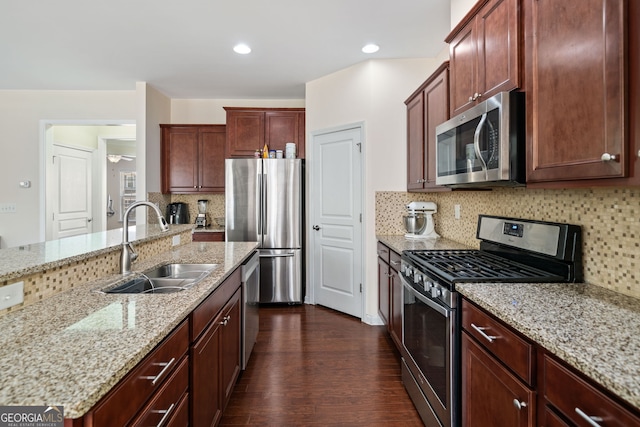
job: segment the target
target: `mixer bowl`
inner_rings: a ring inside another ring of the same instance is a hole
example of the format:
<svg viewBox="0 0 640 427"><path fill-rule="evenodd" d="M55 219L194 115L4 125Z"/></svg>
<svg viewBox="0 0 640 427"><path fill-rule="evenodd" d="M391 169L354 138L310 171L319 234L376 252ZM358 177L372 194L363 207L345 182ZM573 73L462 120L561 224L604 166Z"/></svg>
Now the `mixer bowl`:
<svg viewBox="0 0 640 427"><path fill-rule="evenodd" d="M408 233L414 234L418 234L422 233L425 229L427 223L427 219L425 214L419 213L415 213L413 214L409 214L403 216L404 225Z"/></svg>

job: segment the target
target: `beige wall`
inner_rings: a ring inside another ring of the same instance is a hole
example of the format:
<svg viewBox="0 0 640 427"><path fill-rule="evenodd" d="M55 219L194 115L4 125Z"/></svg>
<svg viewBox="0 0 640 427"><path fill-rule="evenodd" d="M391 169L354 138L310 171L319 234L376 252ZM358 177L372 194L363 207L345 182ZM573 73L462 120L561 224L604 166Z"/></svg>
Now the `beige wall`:
<svg viewBox="0 0 640 427"><path fill-rule="evenodd" d="M452 30L471 9L477 2L477 0L451 0L451 28Z"/></svg>
<svg viewBox="0 0 640 427"><path fill-rule="evenodd" d="M170 123L171 117L171 100L148 84L139 82L136 87L138 108L137 127L137 147L139 171L145 171L138 177L137 200L146 200L148 192L159 192L161 187L160 178L161 169L160 158L160 142L161 132L159 124L164 123Z"/></svg>
<svg viewBox="0 0 640 427"><path fill-rule="evenodd" d="M44 182L41 143L41 120L67 120L88 123L92 120L136 120L135 91L16 91L0 91L0 150L3 154L0 165L0 203L16 203L17 213L0 214L0 248L9 247L41 241L44 234L40 222L40 212L45 210L40 193ZM30 179L32 185L30 189L19 188L18 182Z"/></svg>
<svg viewBox="0 0 640 427"><path fill-rule="evenodd" d="M171 121L167 123L182 124L226 124L226 111L222 108L226 106L233 107L257 107L280 108L305 108L305 99L284 99L280 100L274 99L271 100L267 99L171 99Z"/></svg>
<svg viewBox="0 0 640 427"><path fill-rule="evenodd" d="M383 190L402 191L406 190L406 110L404 101L446 58L445 52L437 58L401 60L370 60L307 83L306 90L307 165L307 173L313 166L313 148L310 136L313 132L363 122L365 131L363 149L364 191L364 276L365 293L364 320L368 322L377 321L377 284L375 224L375 192ZM312 254L310 250L307 255L309 264ZM312 286L309 278L306 285Z"/></svg>

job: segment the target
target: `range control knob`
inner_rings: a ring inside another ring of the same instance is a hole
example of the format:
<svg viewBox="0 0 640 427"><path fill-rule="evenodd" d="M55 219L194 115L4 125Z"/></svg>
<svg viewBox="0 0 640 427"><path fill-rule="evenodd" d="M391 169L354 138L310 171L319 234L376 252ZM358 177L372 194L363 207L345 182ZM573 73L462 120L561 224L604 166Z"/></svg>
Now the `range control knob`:
<svg viewBox="0 0 640 427"><path fill-rule="evenodd" d="M414 278L414 283L419 284L423 282L423 275L419 273L415 273Z"/></svg>
<svg viewBox="0 0 640 427"><path fill-rule="evenodd" d="M441 294L441 292L440 287L434 284L432 288L431 289L431 294L432 298L436 298L440 296Z"/></svg>

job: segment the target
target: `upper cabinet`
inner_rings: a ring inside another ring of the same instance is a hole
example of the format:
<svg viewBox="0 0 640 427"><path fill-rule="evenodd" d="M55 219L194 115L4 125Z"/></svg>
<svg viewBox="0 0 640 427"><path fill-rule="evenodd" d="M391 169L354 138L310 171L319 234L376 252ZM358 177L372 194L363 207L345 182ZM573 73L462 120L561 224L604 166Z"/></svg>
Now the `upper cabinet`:
<svg viewBox="0 0 640 427"><path fill-rule="evenodd" d="M162 135L161 140L161 193L224 193L225 179L224 167L226 134L225 125L169 125L161 124Z"/></svg>
<svg viewBox="0 0 640 427"><path fill-rule="evenodd" d="M411 192L448 190L448 188L436 185L435 155L436 141L435 127L449 119L449 62L444 62L405 102L407 109L407 190Z"/></svg>
<svg viewBox="0 0 640 427"><path fill-rule="evenodd" d="M260 108L224 107L227 114L227 130L226 153L227 157L253 157L256 150L261 150L266 143L270 150L285 150L286 142L295 142L298 158L304 158L305 142L305 108Z"/></svg>
<svg viewBox="0 0 640 427"><path fill-rule="evenodd" d="M450 49L450 113L454 116L501 91L508 91L521 87L521 55L522 29L520 13L520 0L484 0L478 2L446 39Z"/></svg>
<svg viewBox="0 0 640 427"><path fill-rule="evenodd" d="M586 0L569 4L563 0L525 0L526 81L527 85L527 182L552 184L560 182L563 186L595 184L594 179L607 179L601 182L610 185L639 184L638 169L640 113L638 107L640 92L638 86L640 46L640 8L638 1Z"/></svg>

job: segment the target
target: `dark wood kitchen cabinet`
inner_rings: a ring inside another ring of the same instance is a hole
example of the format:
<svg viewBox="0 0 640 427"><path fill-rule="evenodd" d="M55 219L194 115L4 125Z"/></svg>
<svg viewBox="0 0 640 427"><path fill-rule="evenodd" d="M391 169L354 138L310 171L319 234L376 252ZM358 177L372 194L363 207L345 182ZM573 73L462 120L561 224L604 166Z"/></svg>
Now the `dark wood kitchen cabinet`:
<svg viewBox="0 0 640 427"><path fill-rule="evenodd" d="M450 63L450 111L453 116L502 91L509 91L521 86L522 22L520 12L520 0L480 0L444 40L449 43Z"/></svg>
<svg viewBox="0 0 640 427"><path fill-rule="evenodd" d="M640 427L640 418L590 382L563 362L548 354L544 354L541 358L541 398L546 402L541 402L541 417L545 426L559 426L590 425L586 422L585 417L590 418L609 427Z"/></svg>
<svg viewBox="0 0 640 427"><path fill-rule="evenodd" d="M201 232L195 231L192 234L192 241L205 242L225 242L225 232L209 232L205 231Z"/></svg>
<svg viewBox="0 0 640 427"><path fill-rule="evenodd" d="M400 280L399 274L401 263L401 255L392 250L382 243L378 242L377 246L378 260L378 302L379 313L384 322L387 326L387 329L398 350L402 351L402 284Z"/></svg>
<svg viewBox="0 0 640 427"><path fill-rule="evenodd" d="M161 193L224 193L225 183L225 173L224 169L226 134L226 125L169 125L161 124L162 135L161 144Z"/></svg>
<svg viewBox="0 0 640 427"><path fill-rule="evenodd" d="M223 107L226 111L227 134L226 149L227 157L253 157L256 150L262 150L266 143L270 150L285 150L285 144L293 141L296 145L297 158L305 158L305 108L263 108Z"/></svg>
<svg viewBox="0 0 640 427"><path fill-rule="evenodd" d="M525 0L525 33L527 97L527 184L543 183L537 186L571 186L640 184L640 87L640 7L637 1L585 0L570 5L562 0Z"/></svg>
<svg viewBox="0 0 640 427"><path fill-rule="evenodd" d="M155 425L165 416L165 422L172 423L184 418L183 405L188 396L189 382L189 359L187 352L189 345L189 320L183 322L133 369L103 398L81 419L65 419L65 426L86 427L116 425L136 425L146 422L151 422Z"/></svg>
<svg viewBox="0 0 640 427"><path fill-rule="evenodd" d="M549 352L541 346L532 342L475 304L463 298L462 307L462 425L516 426L574 427L591 425L582 416L603 418L602 426L640 427L640 411L630 406Z"/></svg>
<svg viewBox="0 0 640 427"><path fill-rule="evenodd" d="M378 265L378 312L384 324L389 326L391 297L390 289L389 254L390 250L386 246L379 242L377 243Z"/></svg>
<svg viewBox="0 0 640 427"><path fill-rule="evenodd" d="M449 119L449 62L447 61L438 68L405 102L407 110L407 188L408 192L433 191L443 191L450 189L436 185L436 161L435 154L437 144L435 127Z"/></svg>
<svg viewBox="0 0 640 427"><path fill-rule="evenodd" d="M489 425L497 427L534 426L536 411L536 394L533 388L535 363L533 345L500 322L466 300L462 302L462 424L466 426L477 425Z"/></svg>
<svg viewBox="0 0 640 427"><path fill-rule="evenodd" d="M190 392L191 402L191 425L195 427L217 425L227 404L240 371L241 321L240 316L241 284L240 269L238 269L222 283L219 288L197 307L192 314L192 331L193 343L191 349L191 388Z"/></svg>

